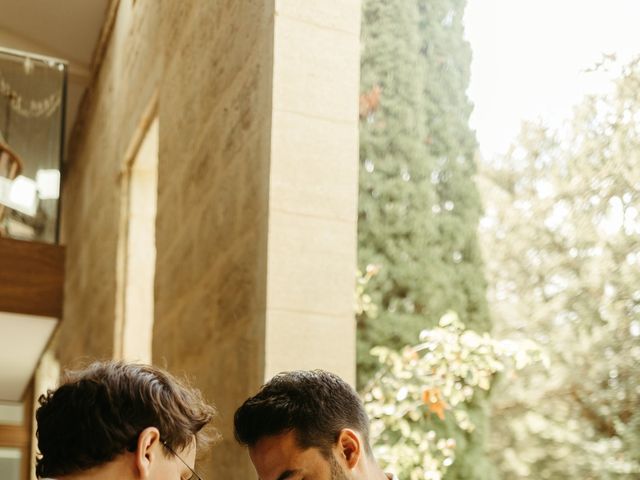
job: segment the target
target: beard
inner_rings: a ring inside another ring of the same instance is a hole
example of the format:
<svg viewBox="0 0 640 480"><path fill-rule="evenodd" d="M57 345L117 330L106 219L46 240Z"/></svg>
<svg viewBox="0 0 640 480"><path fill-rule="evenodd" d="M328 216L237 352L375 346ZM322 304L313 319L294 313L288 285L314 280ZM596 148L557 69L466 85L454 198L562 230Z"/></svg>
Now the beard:
<svg viewBox="0 0 640 480"><path fill-rule="evenodd" d="M331 475L331 480L349 480L349 478L344 470L340 465L335 457L332 454L329 460Z"/></svg>

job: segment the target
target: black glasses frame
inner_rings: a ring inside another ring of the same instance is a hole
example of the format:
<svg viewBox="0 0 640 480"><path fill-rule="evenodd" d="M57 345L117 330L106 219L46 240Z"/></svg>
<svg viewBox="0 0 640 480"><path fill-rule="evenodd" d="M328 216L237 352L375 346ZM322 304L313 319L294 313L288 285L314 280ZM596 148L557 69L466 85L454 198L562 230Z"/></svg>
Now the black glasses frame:
<svg viewBox="0 0 640 480"><path fill-rule="evenodd" d="M162 445L172 454L177 458L191 471L192 475L192 476L190 480L196 479L194 480L203 480L201 476L191 467L165 442L162 442Z"/></svg>

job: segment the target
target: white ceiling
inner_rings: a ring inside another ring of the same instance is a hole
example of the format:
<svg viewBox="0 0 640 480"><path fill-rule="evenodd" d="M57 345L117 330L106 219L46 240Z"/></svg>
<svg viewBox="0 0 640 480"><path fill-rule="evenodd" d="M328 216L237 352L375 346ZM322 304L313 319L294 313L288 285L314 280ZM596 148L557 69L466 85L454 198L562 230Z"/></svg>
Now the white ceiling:
<svg viewBox="0 0 640 480"><path fill-rule="evenodd" d="M41 54L63 58L72 63L86 67L90 65L93 53L105 16L108 0L0 0L0 29L22 38L39 48Z"/></svg>
<svg viewBox="0 0 640 480"><path fill-rule="evenodd" d="M0 47L6 47L58 58L69 63L69 75L66 131L68 136L71 131L82 95L90 80L92 57L106 16L109 0L0 0Z"/></svg>
<svg viewBox="0 0 640 480"><path fill-rule="evenodd" d="M53 332L58 320L54 318L0 312L0 401L20 401L27 386L32 377L38 362Z"/></svg>

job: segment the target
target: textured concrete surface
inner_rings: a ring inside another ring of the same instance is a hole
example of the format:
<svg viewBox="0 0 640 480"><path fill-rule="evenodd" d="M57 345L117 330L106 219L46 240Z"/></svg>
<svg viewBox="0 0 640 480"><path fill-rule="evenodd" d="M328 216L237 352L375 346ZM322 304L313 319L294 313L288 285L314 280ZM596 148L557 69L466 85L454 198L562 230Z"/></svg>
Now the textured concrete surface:
<svg viewBox="0 0 640 480"><path fill-rule="evenodd" d="M122 354L123 272L126 263L127 167L150 111L159 119L157 188L155 294L152 340L153 362L190 377L221 412L216 424L225 438L198 467L207 478L256 478L244 451L232 439L232 415L237 406L275 372L297 368L327 368L355 381L355 325L353 315L353 292L356 250L358 126L357 121L360 4L359 0L259 1L254 2L193 0L121 0L104 59L88 94L72 142L64 185L62 224L63 242L68 246L64 319L51 349L63 368L98 357L108 358Z"/></svg>

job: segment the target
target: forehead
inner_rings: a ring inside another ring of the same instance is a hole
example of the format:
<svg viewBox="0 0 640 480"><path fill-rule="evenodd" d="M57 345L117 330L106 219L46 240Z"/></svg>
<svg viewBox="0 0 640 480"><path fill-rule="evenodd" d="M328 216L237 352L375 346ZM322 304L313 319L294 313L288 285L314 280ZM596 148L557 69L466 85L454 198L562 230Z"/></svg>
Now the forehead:
<svg viewBox="0 0 640 480"><path fill-rule="evenodd" d="M303 473L316 470L320 463L324 460L319 450L314 448L302 449L298 444L294 430L278 435L263 437L254 446L249 448L249 454L260 480L277 480L281 474L287 471L299 470ZM300 478L300 475L295 475L291 478Z"/></svg>

